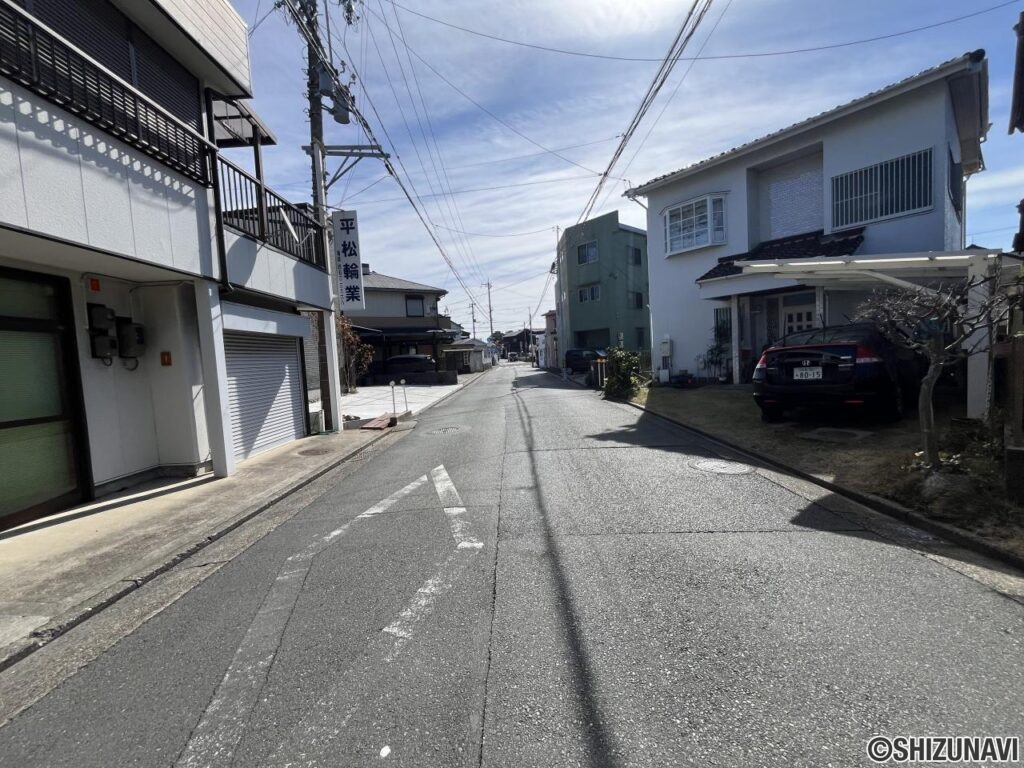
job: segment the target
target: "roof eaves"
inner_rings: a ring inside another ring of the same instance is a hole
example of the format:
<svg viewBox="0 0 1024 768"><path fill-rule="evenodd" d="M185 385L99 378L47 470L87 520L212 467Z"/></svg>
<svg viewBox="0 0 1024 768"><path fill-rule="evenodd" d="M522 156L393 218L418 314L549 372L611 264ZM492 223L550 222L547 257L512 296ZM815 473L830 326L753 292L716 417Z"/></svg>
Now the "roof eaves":
<svg viewBox="0 0 1024 768"><path fill-rule="evenodd" d="M973 51L952 59L828 110L685 167L652 179L642 185L626 190L622 196L633 199L693 174L767 147L843 117L895 97L911 90L946 78L955 73L972 68L984 51Z"/></svg>

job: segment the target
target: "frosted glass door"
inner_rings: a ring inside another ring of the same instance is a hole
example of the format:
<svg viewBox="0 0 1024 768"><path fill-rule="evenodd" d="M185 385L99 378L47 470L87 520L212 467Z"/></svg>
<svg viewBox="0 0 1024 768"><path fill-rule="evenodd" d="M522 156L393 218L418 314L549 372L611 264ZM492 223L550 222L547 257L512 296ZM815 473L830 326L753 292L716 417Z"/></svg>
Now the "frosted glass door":
<svg viewBox="0 0 1024 768"><path fill-rule="evenodd" d="M79 487L75 450L75 434L68 407L67 382L64 373L64 329L58 324L53 285L0 278L0 490L0 518L33 508L76 491Z"/></svg>

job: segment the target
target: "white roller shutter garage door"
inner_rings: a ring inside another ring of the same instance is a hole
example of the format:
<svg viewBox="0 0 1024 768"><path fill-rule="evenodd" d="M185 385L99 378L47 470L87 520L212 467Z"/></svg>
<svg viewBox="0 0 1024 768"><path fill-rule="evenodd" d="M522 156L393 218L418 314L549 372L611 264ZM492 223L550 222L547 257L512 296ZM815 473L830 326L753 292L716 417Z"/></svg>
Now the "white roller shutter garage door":
<svg viewBox="0 0 1024 768"><path fill-rule="evenodd" d="M306 435L305 401L298 339L294 337L224 331L224 337L229 405L235 458L243 459Z"/></svg>

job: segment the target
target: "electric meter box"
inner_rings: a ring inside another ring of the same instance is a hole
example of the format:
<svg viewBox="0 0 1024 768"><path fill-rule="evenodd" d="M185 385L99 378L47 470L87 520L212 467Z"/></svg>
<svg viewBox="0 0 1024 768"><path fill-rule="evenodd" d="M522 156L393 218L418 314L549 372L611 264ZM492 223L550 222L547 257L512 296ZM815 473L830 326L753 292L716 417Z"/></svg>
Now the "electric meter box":
<svg viewBox="0 0 1024 768"><path fill-rule="evenodd" d="M101 304L88 303L87 307L88 315L88 323L90 331L107 331L115 328L116 317L114 309Z"/></svg>
<svg viewBox="0 0 1024 768"><path fill-rule="evenodd" d="M123 358L137 358L143 356L146 348L144 327L140 324L132 322L129 318L117 318L117 345L119 356Z"/></svg>
<svg viewBox="0 0 1024 768"><path fill-rule="evenodd" d="M107 335L93 335L90 339L92 357L106 360L110 360L117 352L117 341L114 337Z"/></svg>

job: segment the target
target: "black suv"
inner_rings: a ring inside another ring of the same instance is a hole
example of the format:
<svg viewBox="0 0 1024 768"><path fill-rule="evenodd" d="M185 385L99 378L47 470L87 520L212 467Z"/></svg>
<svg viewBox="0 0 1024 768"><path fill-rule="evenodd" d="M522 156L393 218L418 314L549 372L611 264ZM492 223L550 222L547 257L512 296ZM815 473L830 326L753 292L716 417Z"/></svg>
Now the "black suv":
<svg viewBox="0 0 1024 768"><path fill-rule="evenodd" d="M923 356L899 340L886 335L873 323L854 323L791 333L764 351L753 373L754 398L761 411L762 419L769 422L778 420L786 409L809 405L825 405L872 409L881 417L893 420L902 418L905 404L916 395L927 366Z"/></svg>
<svg viewBox="0 0 1024 768"><path fill-rule="evenodd" d="M430 355L418 354L403 355L393 356L387 359L386 364L386 371L389 373L407 373L430 372L437 370L434 358Z"/></svg>
<svg viewBox="0 0 1024 768"><path fill-rule="evenodd" d="M592 361L604 356L604 351L591 348L568 349L565 354L565 367L570 369L575 373L582 372L586 372L590 370L590 365Z"/></svg>

